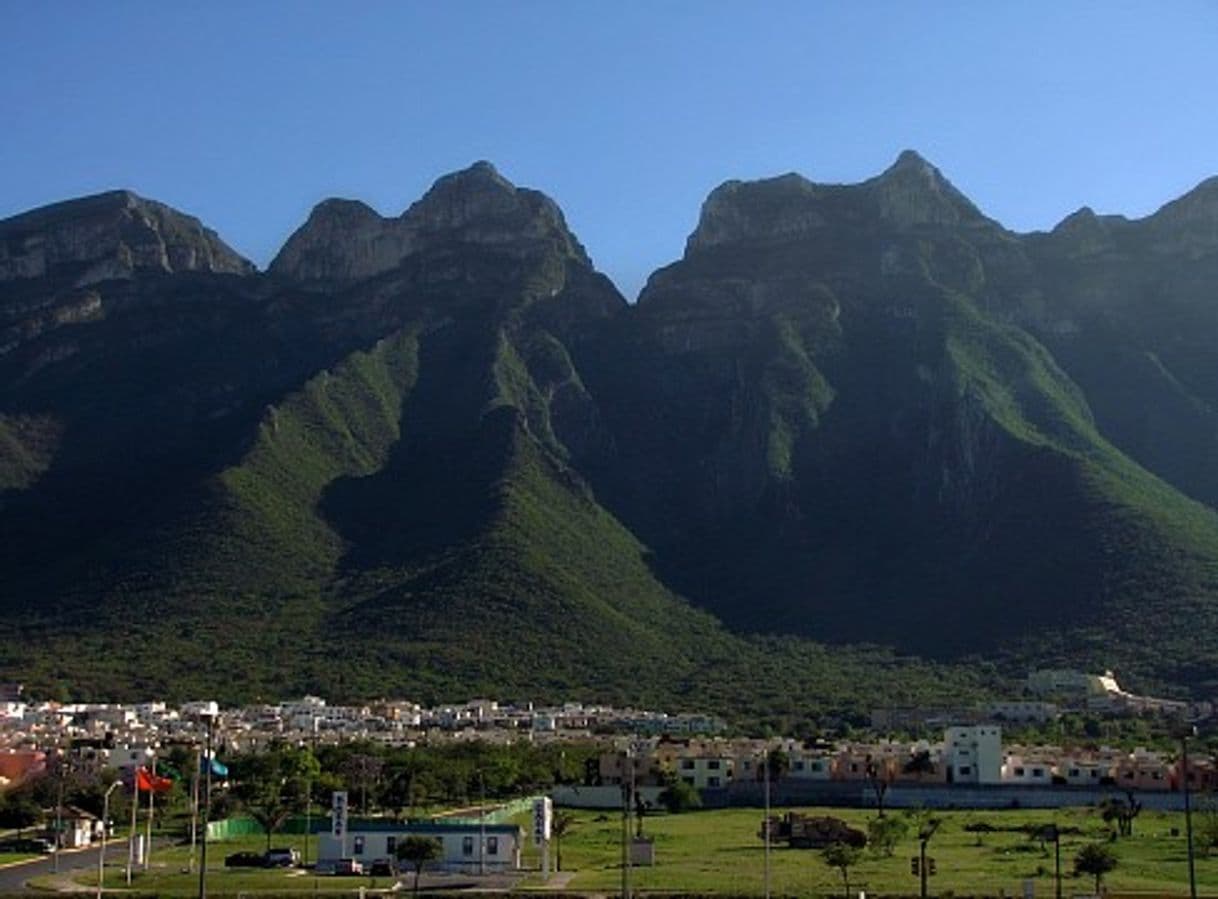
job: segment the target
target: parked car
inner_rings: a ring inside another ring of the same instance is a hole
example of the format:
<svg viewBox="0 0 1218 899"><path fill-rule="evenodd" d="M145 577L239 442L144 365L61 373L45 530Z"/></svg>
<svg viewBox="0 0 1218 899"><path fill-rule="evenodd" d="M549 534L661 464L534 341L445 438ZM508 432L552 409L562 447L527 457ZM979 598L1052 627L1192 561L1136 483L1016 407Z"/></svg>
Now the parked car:
<svg viewBox="0 0 1218 899"><path fill-rule="evenodd" d="M370 866L369 871L370 875L376 877L382 877L395 876L398 874L394 860L386 858L381 858L373 861Z"/></svg>
<svg viewBox="0 0 1218 899"><path fill-rule="evenodd" d="M265 860L263 854L249 851L244 851L232 854L226 857L224 861L225 867L261 867L265 866Z"/></svg>
<svg viewBox="0 0 1218 899"><path fill-rule="evenodd" d="M320 876L335 875L338 862L338 859L319 859L313 867L314 874Z"/></svg>
<svg viewBox="0 0 1218 899"><path fill-rule="evenodd" d="M25 853L51 853L54 849L53 842L40 838L14 838L0 842L0 852Z"/></svg>
<svg viewBox="0 0 1218 899"><path fill-rule="evenodd" d="M359 875L364 874L363 865L360 861L350 858L345 858L337 860L334 873L337 875Z"/></svg>
<svg viewBox="0 0 1218 899"><path fill-rule="evenodd" d="M298 865L300 861L300 854L296 849L287 847L281 848L273 848L267 851L263 857L265 866L270 867L292 867Z"/></svg>

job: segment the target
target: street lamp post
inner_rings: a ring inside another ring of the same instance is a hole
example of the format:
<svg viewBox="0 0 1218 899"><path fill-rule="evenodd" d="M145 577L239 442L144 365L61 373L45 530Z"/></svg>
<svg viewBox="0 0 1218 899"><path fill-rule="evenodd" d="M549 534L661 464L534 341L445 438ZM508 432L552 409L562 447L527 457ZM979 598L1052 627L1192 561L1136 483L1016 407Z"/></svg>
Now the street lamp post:
<svg viewBox="0 0 1218 899"><path fill-rule="evenodd" d="M1197 895L1192 822L1191 817L1190 782L1190 776L1188 756L1188 739L1195 734L1195 726L1181 730L1180 736L1181 744L1181 780L1183 789L1186 831L1188 868L1190 895L1190 899L1196 899Z"/></svg>
<svg viewBox="0 0 1218 899"><path fill-rule="evenodd" d="M62 747L57 747L56 752L56 766L58 775L56 817L55 823L54 860L53 866L55 874L60 872L60 854L63 835L63 819L62 814L63 810L65 786L65 756Z"/></svg>
<svg viewBox="0 0 1218 899"><path fill-rule="evenodd" d="M770 782L770 750L767 743L767 748L763 758L764 788L764 803L765 807L764 820L764 889L765 899L770 899L771 891L771 869L770 864L771 842L771 805Z"/></svg>
<svg viewBox="0 0 1218 899"><path fill-rule="evenodd" d="M103 799L103 805L101 825L101 843L98 861L97 899L101 899L104 885L104 866L108 832L109 806L110 797L114 790L121 785L121 780L116 780L105 792Z"/></svg>
<svg viewBox="0 0 1218 899"><path fill-rule="evenodd" d="M202 815L202 824L200 846L200 860L198 894L199 899L206 899L207 849L208 844L207 833L209 821L211 800L213 735L214 727L214 716L209 714L206 719L205 787L204 792Z"/></svg>

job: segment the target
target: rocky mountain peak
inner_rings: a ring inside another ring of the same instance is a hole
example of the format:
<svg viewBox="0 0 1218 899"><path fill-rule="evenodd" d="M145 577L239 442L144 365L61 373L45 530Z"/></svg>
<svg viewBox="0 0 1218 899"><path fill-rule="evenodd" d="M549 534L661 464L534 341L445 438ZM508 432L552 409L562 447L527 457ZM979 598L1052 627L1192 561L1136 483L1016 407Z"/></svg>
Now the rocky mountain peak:
<svg viewBox="0 0 1218 899"><path fill-rule="evenodd" d="M239 274L253 274L255 267L223 242L214 231L205 228L198 219L126 190L116 190L46 206L0 221L0 282L43 277L80 287L107 280L129 278L140 272L170 273L200 271Z"/></svg>
<svg viewBox="0 0 1218 899"><path fill-rule="evenodd" d="M1181 197L1165 205L1146 220L1156 238L1156 248L1165 252L1181 252L1190 255L1200 255L1218 250L1218 177L1211 177Z"/></svg>
<svg viewBox="0 0 1218 899"><path fill-rule="evenodd" d="M466 169L440 177L424 196L397 218L384 218L365 204L349 200L327 200L315 208L308 221L291 236L270 267L273 273L305 281L350 282L396 269L410 255L432 249L473 244L493 247L514 255L523 255L543 244L590 267L586 252L569 230L557 204L539 192L516 187L486 161L478 161Z"/></svg>
<svg viewBox="0 0 1218 899"><path fill-rule="evenodd" d="M953 186L940 170L915 151L907 149L901 152L895 162L877 177L866 183L878 204L880 216L898 227L909 227L923 225L952 225L985 220L981 213L967 197Z"/></svg>
<svg viewBox="0 0 1218 899"><path fill-rule="evenodd" d="M789 173L776 177L748 182L730 180L714 189L703 204L697 227L687 241L687 254L700 252L724 244L746 242L768 242L788 240L824 226L824 217L814 208L818 193L817 186L799 174Z"/></svg>

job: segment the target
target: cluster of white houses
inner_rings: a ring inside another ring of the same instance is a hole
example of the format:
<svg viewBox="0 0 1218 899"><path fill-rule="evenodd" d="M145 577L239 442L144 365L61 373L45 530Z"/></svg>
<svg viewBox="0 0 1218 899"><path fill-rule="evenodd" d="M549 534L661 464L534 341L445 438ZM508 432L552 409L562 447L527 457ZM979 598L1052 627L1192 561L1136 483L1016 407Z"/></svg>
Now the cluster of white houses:
<svg viewBox="0 0 1218 899"><path fill-rule="evenodd" d="M788 739L654 739L623 742L599 756L599 776L602 784L619 784L633 776L636 785L659 786L676 777L702 791L724 788L735 782L760 780L765 753L780 750L784 760L782 778L813 781L881 781L889 783L1111 787L1143 791L1168 791L1180 789L1186 777L1191 789L1211 789L1218 785L1213 758L1191 757L1186 771L1175 757L1144 749L1089 748L1049 746L1003 746L1001 727L990 724L946 727L942 741L809 743Z"/></svg>

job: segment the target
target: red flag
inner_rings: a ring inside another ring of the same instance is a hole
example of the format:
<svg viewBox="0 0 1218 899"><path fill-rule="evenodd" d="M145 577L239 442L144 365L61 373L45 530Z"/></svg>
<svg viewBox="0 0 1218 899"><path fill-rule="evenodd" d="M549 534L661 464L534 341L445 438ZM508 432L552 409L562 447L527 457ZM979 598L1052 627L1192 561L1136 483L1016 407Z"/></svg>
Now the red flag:
<svg viewBox="0 0 1218 899"><path fill-rule="evenodd" d="M173 783L171 779L159 776L150 772L145 767L139 767L136 772L136 785L138 790L156 793L167 792L172 789Z"/></svg>

